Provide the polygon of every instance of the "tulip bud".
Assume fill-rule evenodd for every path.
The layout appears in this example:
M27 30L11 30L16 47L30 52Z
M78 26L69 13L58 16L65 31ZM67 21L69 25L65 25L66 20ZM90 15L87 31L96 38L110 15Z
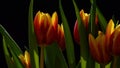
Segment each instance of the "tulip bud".
M82 20L82 22L84 26L86 29L87 31L88 27L88 26L90 14L84 13L84 12L83 8L80 12L80 16ZM80 38L78 30L78 21L76 20L74 27L74 33L73 33L75 41L76 42L79 44L80 40ZM98 20L97 15L96 14L95 23L97 26Z
M94 60L98 62L98 63L102 63L105 64L109 63L111 59L111 55L108 53L107 48L107 42L106 44L107 41L105 35L101 32L100 31L96 39L90 34L89 35L89 42L90 52Z
M20 55L19 56L19 57L21 61L25 67L26 68L30 68L31 67L30 62L30 55L26 50L23 56L22 54Z
M53 43L55 40L57 33L57 28L58 24L57 26L58 22L58 17L56 12L53 13L52 17L47 13L45 13L38 11L34 19L34 29L36 36L38 44L41 46L45 44L48 44L46 45Z

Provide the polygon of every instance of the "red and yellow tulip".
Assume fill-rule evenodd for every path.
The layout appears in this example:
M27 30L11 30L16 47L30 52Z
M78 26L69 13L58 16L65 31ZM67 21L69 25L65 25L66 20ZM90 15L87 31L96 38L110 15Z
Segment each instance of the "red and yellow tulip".
M88 27L88 26L90 14L84 12L83 8L80 12L80 16L82 20L83 24L87 31ZM78 31L78 21L76 20L74 27L74 32L73 33L75 41L79 44L80 40L80 37ZM98 23L98 19L96 15L95 21L96 25Z
M19 55L19 57L21 61L25 67L26 68L31 68L30 59L30 53L29 55L28 51L25 51L24 55L20 54L22 55Z
M54 42L56 38L57 34L58 22L58 16L56 12L53 13L52 17L47 13L45 13L38 11L34 19L34 30L36 35L37 41L40 46L46 44L44 45L49 44L50 44Z
M107 26L106 29L106 33L104 34L101 32L99 33L97 38L95 39L90 33L89 36L89 41L90 51L94 59L100 63L105 63L109 62L111 58L109 57L114 56L119 56L120 54L120 43L119 45L120 37L120 25L117 25L115 28L113 20L111 18L110 21L109 21Z
M90 52L93 58L99 63L104 63L104 64L108 63L111 59L111 57L107 50L107 43L105 42L107 42L105 34L104 34L100 31L99 30L98 35L96 39L90 34L89 35L89 42Z
M107 23L111 26L108 26L107 31L109 32L106 32L108 40L109 39L110 39L108 45L109 43L108 48L108 49L112 56L120 56L120 43L119 45L120 39L120 24L118 25L114 28L114 23L111 19L109 23Z

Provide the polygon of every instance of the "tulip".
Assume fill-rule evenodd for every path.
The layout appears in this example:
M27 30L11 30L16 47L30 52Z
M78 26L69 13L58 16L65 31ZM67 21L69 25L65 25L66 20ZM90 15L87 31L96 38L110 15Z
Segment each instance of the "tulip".
M119 45L120 37L120 24L118 25L114 28L114 23L111 19L110 22L107 24L111 24L109 25L108 26L106 31L109 31L105 33L107 34L107 37L109 40L109 44L108 42L109 46L108 44L108 49L112 56L120 56L120 43Z
M94 60L95 60L99 63L101 64L105 64L109 63L111 59L111 55L108 53L107 48L107 43L105 42L107 42L105 34L103 34L103 33L99 31L98 35L96 39L90 34L89 35L89 42L90 52Z
M26 68L31 68L30 63L30 53L29 55L28 51L25 51L24 55L20 54L22 55L19 55L19 57L21 61L25 67Z
M80 16L82 20L83 24L87 31L88 27L88 26L90 14L84 13L84 12L83 8L80 12ZM79 44L80 40L80 38L78 30L78 21L76 20L74 27L74 32L73 33L75 41L76 42ZM98 23L98 19L96 14L95 23L96 25Z
M34 23L34 30L36 35L37 41L40 46L45 45L46 45L50 44L54 42L57 36L58 21L58 17L56 12L53 13L52 17L47 13L45 13L38 11L36 15L35 14Z
M58 35L57 42L58 44L62 51L63 50L65 49L65 39L64 34L63 25L61 23L61 27L58 23L58 32L57 37Z

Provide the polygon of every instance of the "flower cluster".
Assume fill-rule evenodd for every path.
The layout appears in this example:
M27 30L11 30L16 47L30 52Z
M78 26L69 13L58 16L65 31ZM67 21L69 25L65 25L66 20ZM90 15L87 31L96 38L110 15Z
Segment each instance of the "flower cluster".
M96 2L95 0L91 1L92 6L91 7L90 13L85 13L83 9L79 11L74 0L73 1L74 6L77 19L74 23L75 23L73 31L73 33L71 34L68 23L62 8L61 1L62 0L59 0L59 6L62 22L62 24L58 24L59 22L58 16L57 12L53 12L52 16L48 13L46 13L39 11L38 11L34 17L32 16L33 12L32 10L33 8L33 0L31 0L30 6L29 9L29 25L28 23L29 28L28 32L29 38L29 45L28 49L26 49L24 53L22 51L17 44L12 38L2 25L0 25L0 33L2 34L3 38L3 49L5 54L5 58L7 62L8 66L8 68L44 68L45 65L45 68L119 68L120 66L120 40L120 24L119 24L111 19L110 18L109 23L100 12L100 10L96 6ZM76 56L74 51L78 51L74 49L74 43L76 43L80 46L79 50L80 48L79 62L76 62ZM95 27L97 27L100 26L100 29ZM64 49L65 53L64 55L63 51ZM72 41L75 40L75 42ZM74 39L71 38L73 37Z

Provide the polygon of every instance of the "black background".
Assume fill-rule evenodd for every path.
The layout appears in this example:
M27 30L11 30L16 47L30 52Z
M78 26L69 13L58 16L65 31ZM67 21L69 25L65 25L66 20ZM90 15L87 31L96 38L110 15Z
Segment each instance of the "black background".
M27 22L28 18L28 9L30 0L1 0L0 3L0 24L2 24L8 32L21 48L22 50L26 49L23 47L28 45L28 20ZM106 18L108 20L113 17L111 16L114 14L116 19L119 20L120 20L120 11L119 4L118 0L97 0L97 4L103 14ZM43 12L47 12L51 14L55 11L57 11L59 19L59 23L61 23L61 20L59 10L59 4L58 0L35 0L34 3L34 13L32 14L36 15L34 14L39 10ZM76 19L75 13L74 12L74 8L72 2L72 0L62 0L62 3L64 11L68 20L71 31L72 34L73 31L74 23ZM89 13L90 8L90 4L89 0L76 0L76 2L80 10L83 9L85 10L85 12ZM7 68L5 62L2 46L2 38L0 35L0 67L5 68ZM75 50L77 55L79 52L79 50L77 50L78 46L79 45L75 44ZM77 58L79 58L78 54L76 57Z

